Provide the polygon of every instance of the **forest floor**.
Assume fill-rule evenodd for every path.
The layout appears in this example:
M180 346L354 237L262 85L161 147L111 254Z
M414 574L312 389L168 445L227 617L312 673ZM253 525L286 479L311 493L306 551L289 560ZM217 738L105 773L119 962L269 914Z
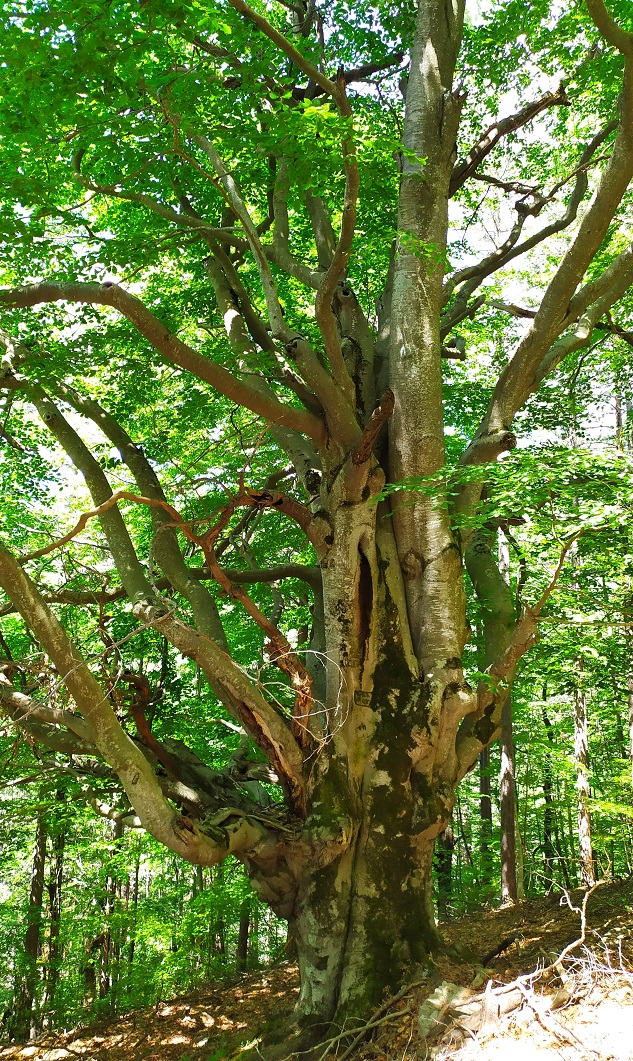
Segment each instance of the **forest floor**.
M518 1061L633 1061L633 884L621 883L600 886L588 899L585 943L574 950L565 962L563 977L551 977L543 989L531 974L556 960L564 948L580 937L582 891L569 894L573 910L563 897L552 896L522 903L513 908L479 912L442 924L442 934L453 950L428 970L424 981L379 1014L380 1024L353 1053L354 1061L420 1061L434 1057L438 1061L501 1061L509 1056ZM281 1024L291 1011L298 992L298 974L295 966L285 964L196 990L172 1000L60 1035L49 1035L31 1044L0 1047L0 1061L213 1061L243 1058L247 1043L256 1043L265 1031ZM465 1030L464 1007L436 1002L434 1030L426 1041L419 1036L420 1005L428 998L491 999L491 988L518 982L519 1006L504 1016L487 1017L476 1033ZM316 1057L342 1058L355 1036L349 1035ZM504 944L502 953L491 959L489 954Z

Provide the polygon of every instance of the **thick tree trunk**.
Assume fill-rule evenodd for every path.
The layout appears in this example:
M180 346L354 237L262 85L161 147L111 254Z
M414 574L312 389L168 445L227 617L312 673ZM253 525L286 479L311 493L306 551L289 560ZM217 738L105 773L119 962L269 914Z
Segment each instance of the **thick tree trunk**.
M297 848L287 854L297 886L293 895L276 902L278 912L288 917L301 971L300 1022L307 1024L340 1024L349 1016L370 1012L390 989L397 988L438 944L432 897L432 864L435 839L449 822L459 771L454 738L465 704L473 709L473 692L464 684L460 657L455 657L455 638L466 639L463 606L460 630L456 632L450 600L448 618L431 629L423 673L413 648L408 603L391 520L369 500L348 501L349 484L334 469L328 500L328 556L322 568L327 656L325 701L315 738L327 753L316 757L310 781L307 818ZM253 882L263 898L270 901L271 874L255 870Z
M371 822L367 821L360 827L357 841L342 858L315 873L298 897L297 910L290 923L297 948L301 979L300 1014L310 1023L320 1019L327 1023L335 1016L336 1022L355 1014L370 1012L388 992L398 988L439 944L432 903L431 883L432 840L417 845L410 842L402 817L395 819L400 837L393 837L394 821L389 809Z
M292 937L296 943L301 977L298 1019L301 1026L339 1024L350 1016L370 1012L389 990L397 988L438 945L432 898L432 863L435 838L448 824L454 800L458 766L455 758L434 767L430 734L437 731L442 703L450 707L461 686L447 688L445 659L433 669L438 681L421 680L408 633L407 613L401 576L394 557L391 523L384 520L374 532L376 508L360 506L337 509L329 564L323 573L329 648L324 732L319 735L329 755L317 756L312 775L307 819L295 851L288 852L297 884L294 894L273 903L278 913L288 917ZM250 867L254 884L261 897L270 901L271 875ZM356 570L350 586L347 581L351 567Z

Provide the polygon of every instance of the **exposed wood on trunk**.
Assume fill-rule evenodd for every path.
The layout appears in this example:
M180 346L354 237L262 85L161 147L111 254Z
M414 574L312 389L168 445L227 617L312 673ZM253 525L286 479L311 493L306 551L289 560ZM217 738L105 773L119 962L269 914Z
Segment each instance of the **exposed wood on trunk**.
M248 897L242 901L240 910L238 936L236 956L236 971L240 972L244 972L247 967L249 936L249 931L251 923L251 903Z

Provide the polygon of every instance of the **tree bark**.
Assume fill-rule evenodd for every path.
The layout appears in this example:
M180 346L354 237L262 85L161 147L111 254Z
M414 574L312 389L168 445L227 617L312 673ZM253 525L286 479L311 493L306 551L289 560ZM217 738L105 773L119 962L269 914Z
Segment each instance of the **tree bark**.
M554 820L553 779L553 767L551 754L548 749L545 753L545 759L543 767L543 780L542 784L544 799L543 824L543 843L544 873L548 892L552 889L554 882L554 870L556 853L554 843ZM553 744L553 728L544 704L542 712L542 716L549 745ZM543 700L546 701L547 691L543 689Z
M368 827L360 828L363 834L356 857L363 867L353 878L354 851L313 875L298 896L297 911L290 919L291 933L296 942L301 980L299 1015L312 1025L316 1013L327 1021L331 1016L364 1012L376 1005L385 990L394 991L406 975L438 948L439 939L436 930L431 891L431 864L434 846L432 840L412 851L409 843L394 844L376 829L381 823L385 829L391 820L386 812L381 822L375 821L375 837L371 838ZM333 902L339 900L336 920L332 918ZM349 918L347 925L339 919L346 912ZM358 890L356 895L351 888L353 880Z
M584 661L580 657L578 661L579 680L574 690L574 749L576 765L576 788L578 804L578 830L580 873L582 886L591 887L595 882L595 866L591 833L591 819L590 802L591 794L589 776L588 728L586 695L583 683L584 675Z
M236 972L244 972L247 967L248 955L249 933L251 922L251 901L248 897L242 901L240 908L238 936L236 959Z
M62 906L62 890L66 836L66 825L63 815L58 814L51 832L52 859L50 867L48 888L49 904L48 950L46 968L46 981L43 1008L47 1021L51 1024L55 1003L55 997L58 986L63 957L60 935ZM65 801L65 792L60 789L56 795L57 806L63 809Z
M503 904L514 904L518 898L516 846L516 796L515 773L515 754L512 721L512 697L509 693L503 706L501 718L500 749L501 760L500 769L500 804L501 850L500 864L501 872L501 899Z
M479 882L484 897L491 885L493 868L491 847L493 832L493 825L491 787L491 767L490 746L480 752L479 761L479 822L480 830L479 853Z
M41 929L43 918L43 895L44 891L47 837L47 826L44 811L41 807L37 810L35 838L27 912L27 926L24 940L23 963L22 973L18 988L15 1015L14 1034L16 1039L23 1040L35 1037L38 1027L38 1018L36 1014L39 978L37 964L41 942Z

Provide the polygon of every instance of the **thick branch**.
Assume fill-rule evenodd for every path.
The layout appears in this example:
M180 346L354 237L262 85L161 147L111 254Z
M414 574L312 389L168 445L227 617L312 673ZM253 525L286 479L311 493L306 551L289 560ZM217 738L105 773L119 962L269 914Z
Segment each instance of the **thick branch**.
M569 538L562 548L556 568L550 581L537 603L531 607L527 605L510 635L508 628L511 617L511 602L508 595L504 601L502 623L504 628L499 655L486 669L486 679L478 685L478 709L464 719L457 734L456 747L460 779L471 769L483 747L487 746L498 736L502 709L519 660L538 639L538 621L544 607L555 588L570 550L583 531L581 530ZM481 591L489 601L493 588L494 578L489 565L482 564L474 557L473 573L476 580L480 580Z
M633 59L633 34L627 32L619 26L608 10L603 0L585 0L588 11L594 23L604 38L608 42L629 59Z
M228 0L232 7L251 21L311 80L320 86L325 93L335 98L337 94L337 85L320 72L318 68L302 55L300 51L263 16L257 12L242 0Z
M352 114L345 92L345 82L341 79L331 81L303 56L300 51L261 15L241 0L229 0L231 6L254 22L284 54L313 81L332 97L342 118L349 124L342 138L342 148L346 177L345 191L339 240L329 267L318 289L315 305L315 315L323 336L326 351L334 378L349 401L353 400L353 385L346 368L340 348L331 302L338 282L345 270L350 254L356 222L356 209L360 180L353 137L349 125ZM275 326L275 320L271 314L271 322L274 332L287 342L290 338ZM217 161L209 154L219 175ZM204 146L201 138L195 138L200 146ZM288 242L281 240L283 248Z
M356 420L353 409L347 395L315 355L308 341L301 336L297 335L285 345L284 350L287 358L295 366L305 382L322 404L331 436L345 450L350 449L357 443L361 430Z
M301 812L305 806L305 798L302 753L286 722L268 702L242 669L211 640L200 635L171 614L166 614L149 603L142 601L133 606L134 615L142 621L150 623L160 630L177 649L197 663L205 673L212 675L232 697L239 719L258 745L271 760L289 795L295 810Z
M323 336L326 352L334 378L351 404L354 399L354 385L345 364L337 331L336 319L333 312L332 303L339 280L344 276L351 252L356 223L357 205L360 182L355 145L351 128L351 109L342 84L338 99L339 111L350 127L341 140L346 179L340 233L331 263L319 287L315 302L315 316Z
M50 708L22 694L3 680L0 684L0 714L4 714L31 740L44 747L67 756L82 756L99 754L93 742L76 735L75 726L86 725L83 719L66 712ZM61 715L69 715L73 720L73 730L58 728L65 723Z
M80 168L83 152L79 152L73 161L75 179L85 188L99 194L132 202L145 207L159 217L190 232L197 233L207 241L212 240L227 247L232 247L242 252L249 250L249 241L242 236L237 235L230 227L219 228L207 222L194 211L188 210L178 212L171 207L157 201L145 193L123 190L119 184L107 185L96 183L82 174ZM317 290L322 275L310 269L294 259L279 259L275 247L261 244L262 250L268 260L289 272L307 286ZM184 152L180 152L182 156L197 169L201 169L195 161ZM258 236L265 230L258 225L256 229Z
M151 595L152 591L143 567L139 560L125 523L116 505L103 506L112 496L111 486L100 465L74 430L38 385L27 385L26 389L46 426L58 440L74 465L82 473L95 504L101 507L99 518L118 572L129 596Z
M288 341L293 333L285 321L276 286L266 254L260 240L256 227L251 218L234 177L227 168L222 158L209 138L200 134L196 130L186 127L185 132L204 152L210 160L220 185L223 190L227 200L243 228L255 260L264 294L273 336L282 341ZM177 130L177 119L174 115L168 117Z
M94 734L94 742L102 756L119 776L130 801L147 830L167 847L193 863L211 865L220 861L230 852L253 842L253 837L239 828L226 832L222 842L214 842L200 832L194 824L178 815L165 799L150 765L122 728L103 691L28 577L11 554L0 546L0 584L42 645L54 664L74 701Z
M78 738L87 748L81 754L94 754L95 750L94 741L94 735L91 725L80 716L68 710L52 707L34 700L13 686L5 676L0 673L0 698L12 708L12 718L27 721L31 719L53 726L63 726Z
M315 238L319 267L325 271L330 267L336 248L336 241L329 212L322 198L308 192L305 196L306 208L310 218Z
M395 400L393 392L388 388L385 392L379 404L372 414L364 430L360 441L352 455L352 465L359 466L368 461L375 443L382 429L393 413Z
M532 325L499 378L488 410L474 442L463 455L462 464L477 463L477 444L479 438L508 430L516 413L537 383L539 370L545 356L565 327L570 303L583 276L599 248L633 175L633 49L626 60L623 85L620 97L620 116L618 130L609 160L602 175L595 195L581 221L576 235L546 290Z
M323 443L324 427L320 420L307 411L285 406L277 400L260 394L225 369L199 354L169 331L139 300L117 285L110 283L98 285L78 283L42 283L19 288L0 291L0 302L10 306L25 307L51 302L64 301L111 306L125 316L165 359L204 380L230 400L248 408L263 418L306 434L318 444Z
M257 569L235 570L223 569L230 581L236 584L243 583L263 583L280 581L287 578L296 579L305 583L317 592L321 587L321 572L318 566L308 567L292 563L266 569Z
M231 582L238 584L277 582L288 578L302 581L316 592L321 590L321 573L319 568L290 563L265 569L222 569ZM100 588L93 590L82 590L62 589L56 592L43 592L42 597L47 603L68 604L79 606L88 606L102 603L105 604L127 598L125 587L104 585ZM211 572L207 567L187 568L189 578L203 581L214 579ZM168 590L172 583L168 578L154 580L153 585L156 590ZM13 613L15 609L11 603L0 608L0 617Z
M244 226L257 266L266 301L273 337L283 340L286 353L297 366L303 378L321 402L325 411L330 432L339 443L346 447L351 444L350 433L356 426L351 407L347 396L337 381L333 379L322 365L308 342L294 333L286 323L278 295L277 287L257 232L244 203L236 183L211 141L188 128L187 133L205 152L211 161L231 206ZM284 426L292 427L297 425L277 418L276 422ZM320 423L311 413L303 414ZM305 430L316 442L316 436ZM177 121L172 115L171 122Z
M487 155L491 152L502 137L524 126L541 112L554 106L569 106L569 101L562 85L554 92L549 92L512 115L492 124L483 134L470 151L465 159L454 167L450 182L449 195L453 196L479 166Z
M633 261L633 244L630 244L599 276L581 287L571 300L569 304L564 324L570 324L579 318L583 312L598 301L617 285L622 277L626 277ZM631 280L622 289L623 294Z
M272 213L274 226L272 251L275 264L307 286L318 289L322 281L322 274L315 272L304 265L293 256L290 250L290 236L289 219L287 203L290 186L290 178L287 158L281 157L278 162L278 166L272 199Z
M206 258L205 265L213 285L219 310L223 318L226 332L234 352L240 360L239 367L251 371L260 361L255 345L256 341L264 349L275 351L274 345L265 329L261 328L264 336L260 335L259 321L254 313L249 297L228 257L221 252ZM301 482L305 485L311 471L320 467L320 460L309 442L296 431L274 424L270 429L275 440L291 459ZM274 393L269 383L256 372L251 372L249 385L260 393L270 395L274 400Z
M445 302L449 299L452 292L459 285L464 285L456 297L455 303L443 321L443 332L445 333L468 314L468 299L487 277L500 269L516 258L526 253L550 237L566 229L576 220L580 205L588 187L588 167L595 153L617 126L617 122L613 121L591 139L583 151L575 171L575 182L565 213L558 219L547 224L520 243L518 241L528 216L536 216L553 196L554 192L546 196L530 191L516 204L517 218L509 235L502 245L478 263L454 273L445 284ZM524 199L528 195L534 198L533 206L526 206Z
M163 507L157 505L150 508L155 535L153 551L171 586L185 597L191 606L198 629L218 642L222 648L227 649L226 639L214 598L196 577L192 576L180 552L172 519ZM119 451L134 477L140 491L153 500L167 503L156 473L140 448L136 446L120 425L95 402L73 391L67 385L61 384L57 392L79 412L89 417Z
M274 710L228 655L208 636L200 635L185 624L166 613L162 604L154 599L152 594L137 594L133 613L151 625L160 623L165 635L176 648L199 664L213 688L218 683L230 706L247 728L261 748L273 759L297 808L302 810L305 804L302 755L286 723ZM123 498L167 511L174 523L192 541L202 544L175 509L166 502L152 498L140 497L128 491L118 491L100 506L81 516L76 527L60 540L23 559L32 559L45 554L74 537L90 518L100 517Z
M74 155L72 163L74 179L85 189L100 194L129 201L145 207L158 216L180 227L184 227L190 231L195 230L208 235L219 241L246 249L248 245L246 241L236 236L228 229L220 229L206 222L200 217L186 213L179 213L171 207L159 202L145 193L126 191L122 188L121 183L108 185L96 183L82 173L81 169L84 153L83 149Z
M39 549L19 557L22 563L35 559L48 554L69 542L84 528L90 519L101 516L121 500L126 500L139 504L160 508L172 517L172 526L180 529L191 541L198 542L196 537L174 507L164 500L137 495L127 490L120 490L113 493L100 505L82 514L73 528L60 538ZM299 502L282 494L245 489L235 503L250 508L275 508L299 524L316 547L320 544L320 539L313 532L310 525L312 518L310 511Z

